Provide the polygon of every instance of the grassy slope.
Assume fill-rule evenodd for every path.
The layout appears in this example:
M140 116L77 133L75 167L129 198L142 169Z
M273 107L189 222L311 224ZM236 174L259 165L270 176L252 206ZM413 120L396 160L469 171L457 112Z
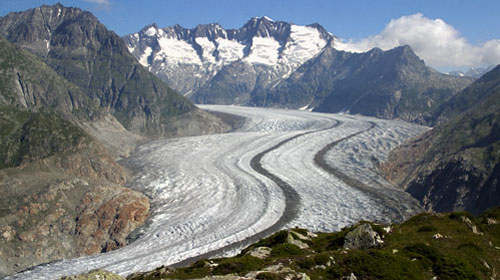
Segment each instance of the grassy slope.
M313 279L339 279L354 273L358 279L430 279L436 275L440 279L487 279L500 269L500 207L485 213L477 219L466 213L438 214L425 213L416 216L401 224L393 225L390 233L386 233L381 226L373 225L374 229L385 237L383 247L363 250L349 250L343 249L344 236L352 227L336 233L321 233L309 243L310 249L300 249L294 245L285 243L287 232L279 232L247 248L243 253L236 257L211 260L212 268L206 265L207 261L199 261L191 266L173 271L159 268L152 272L133 275L128 279L187 279L204 277L210 275L222 275L233 273L244 275L250 271L260 270L271 265L280 263L298 272L304 272ZM246 251L259 246L268 246L272 249L270 258L260 259L245 254ZM474 234L465 221L466 216L479 230L481 234ZM260 279L282 279L272 273L260 274ZM437 232L444 237L440 239L432 238ZM492 224L493 219L498 224Z
M21 163L33 161L45 158L55 154L75 149L84 142L88 143L92 140L83 130L69 122L54 114L34 113L18 110L12 107L0 107L0 123L2 127L0 134L0 169L10 167L14 167L20 165Z

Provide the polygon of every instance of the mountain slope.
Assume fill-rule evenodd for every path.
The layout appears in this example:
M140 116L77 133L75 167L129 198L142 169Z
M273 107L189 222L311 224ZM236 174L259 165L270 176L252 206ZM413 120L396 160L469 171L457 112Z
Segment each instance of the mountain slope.
M439 211L466 210L476 214L486 209L500 204L500 66L497 66L447 103L442 112L449 120L442 123L421 137L400 147L391 153L384 169L389 179L404 188L420 201L428 209Z
M36 113L11 107L0 107L0 188L2 194L0 201L0 276L10 274L35 265L63 258L70 258L112 250L125 245L128 234L146 221L149 211L149 201L145 196L137 192L121 187L126 181L127 175L122 167L118 165L103 147L79 127L54 113Z
M449 98L455 93L470 83L469 79L454 77L438 73L430 68L419 58L415 54L409 46L405 46L386 51L374 49L366 53L349 53L327 48L316 57L307 62L286 80L271 91L267 100L255 102L259 104L291 103L295 107L307 106L315 111L328 112L335 112L346 111L384 118L399 118L410 121L423 122L423 117L431 110Z
M67 8L59 4L52 6L45 6L18 13L10 13L0 19L0 34L9 40L38 55L59 74L82 89L86 95L99 104L104 110L108 110L128 129L132 131L155 137L169 134L169 123L171 118L189 113L188 118L192 115L202 116L192 121L205 121L198 125L206 131L217 129L221 130L223 125L211 124L207 119L217 124L217 119L209 116L197 109L191 102L177 94L139 64L130 53L120 37L108 30L91 13L75 8Z
M102 115L96 103L90 98L78 87L60 76L49 67L39 58L0 37L0 70L2 74L0 77L0 105L8 105L25 110L36 111L54 111L68 119L80 120L82 121L95 119Z

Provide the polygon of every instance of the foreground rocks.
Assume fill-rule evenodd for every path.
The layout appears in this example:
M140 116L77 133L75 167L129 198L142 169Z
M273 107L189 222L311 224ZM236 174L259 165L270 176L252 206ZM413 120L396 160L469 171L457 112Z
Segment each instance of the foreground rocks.
M125 278L113 273L107 271L101 270L96 270L90 272L86 274L80 275L71 276L63 277L59 280L125 280Z

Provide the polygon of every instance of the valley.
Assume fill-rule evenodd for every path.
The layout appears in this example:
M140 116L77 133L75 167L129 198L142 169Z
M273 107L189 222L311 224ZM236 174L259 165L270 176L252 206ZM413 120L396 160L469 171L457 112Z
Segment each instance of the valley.
M301 227L314 231L335 231L361 220L372 220L382 222L401 221L421 211L417 201L406 193L393 187L376 174L375 159L383 161L390 150L406 139L424 132L427 128L399 121L390 121L350 115L314 113L304 111L213 105L203 105L202 109L241 116L246 120L238 129L230 133L157 140L138 147L125 164L137 171L129 187L148 195L152 209L149 222L137 233L138 239L127 246L107 253L46 264L13 276L7 279L52 279L66 275L77 274L100 268L124 275L139 271L151 270L162 265L172 265L189 258L233 254L252 243L282 228ZM339 143L325 152L324 159L330 167L342 167L345 176L369 183L380 196L374 198L370 192L346 184L346 180L334 176L315 164L314 157L325 147L340 139ZM260 153L261 169L283 181L295 194L291 195L273 180L256 171L252 161ZM394 199L398 200L398 205L390 203Z

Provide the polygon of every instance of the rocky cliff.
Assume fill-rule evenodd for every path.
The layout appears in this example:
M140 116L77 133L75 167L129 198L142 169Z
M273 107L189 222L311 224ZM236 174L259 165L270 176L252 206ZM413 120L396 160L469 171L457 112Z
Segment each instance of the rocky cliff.
M388 179L404 188L421 202L426 209L442 212L458 210L466 210L472 213L477 214L489 208L500 204L500 75L500 66L497 66L441 107L438 111L436 120L443 120L440 124L424 135L392 151L387 161L382 167L386 174Z

